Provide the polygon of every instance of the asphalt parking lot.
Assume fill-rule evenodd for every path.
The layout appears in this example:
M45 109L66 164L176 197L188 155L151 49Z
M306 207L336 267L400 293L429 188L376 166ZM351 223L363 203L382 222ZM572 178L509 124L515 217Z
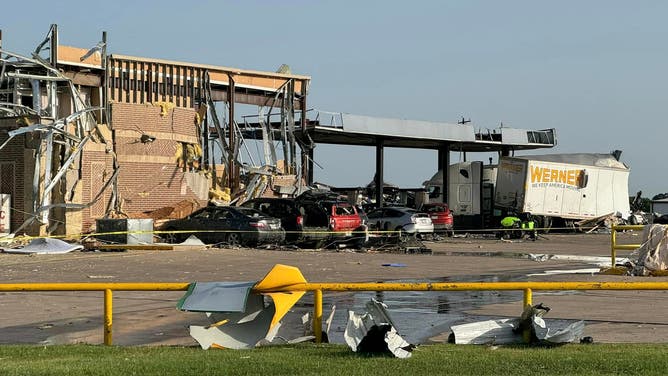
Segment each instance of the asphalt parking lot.
M205 249L178 251L76 252L62 255L27 255L0 254L0 279L4 283L33 282L183 282L206 281L258 281L277 263L297 266L309 282L348 282L402 280L409 279L462 281L485 280L572 281L668 281L666 277L607 276L591 273L597 266L590 256L610 257L610 234L551 234L537 241L504 241L488 238L451 238L425 243L433 254L407 254L368 250L364 252L322 250ZM101 292L21 292L17 293L0 293L0 343L102 343L103 301ZM553 308L548 318L587 319L585 333L598 342L668 342L668 318L663 314L668 308L668 291L588 291L569 294L534 292L534 303L541 302ZM187 330L188 325L205 323L204 314L178 312L174 305L183 292L115 292L114 297L114 343L121 345L195 345ZM517 317L521 311L521 297L488 304L483 300L465 314L494 317ZM638 235L621 234L619 242L638 243ZM430 336L429 341L445 341L448 330ZM308 293L301 304L307 311L312 301ZM539 255L562 255L556 259Z

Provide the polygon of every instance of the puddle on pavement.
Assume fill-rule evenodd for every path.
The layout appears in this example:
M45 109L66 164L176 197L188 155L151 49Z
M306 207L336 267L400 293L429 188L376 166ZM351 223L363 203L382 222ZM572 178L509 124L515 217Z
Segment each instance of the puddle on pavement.
M490 318L486 316L468 315L466 312L484 305L512 302L518 302L518 317L521 312L522 291L410 291L404 292L387 291L381 292L336 293L323 292L323 328L326 328L326 321L330 314L332 306L336 306L329 333L330 343L345 343L343 335L348 319L348 311L351 310L359 314L365 312L365 304L373 298L385 303L388 307L388 311L398 330L409 343L424 343L430 338L449 331L450 326ZM503 282L528 281L527 275L479 275L475 276L457 276L456 282ZM313 312L313 295L307 294L293 309L300 314ZM424 280L398 280L386 282L452 282L449 278Z
M458 256L481 257L501 257L506 258L525 259L529 258L530 253L522 252L517 252L495 251L444 251L439 253L439 255L452 256Z
M579 262L587 264L595 265L599 267L610 266L611 261L610 256L597 256L577 255L555 254L532 253L522 252L488 251L449 251L439 253L448 256L490 257L496 257L518 259L527 259L538 262L555 261L568 261ZM628 261L628 258L621 257L617 257L617 263L623 263Z
M329 331L329 340L333 343L345 343L343 335L347 322L349 309L361 315L365 310L365 304L374 298L385 303L398 331L409 343L425 343L428 339L443 333L449 333L451 325L503 317L499 316L488 316L470 315L465 312L486 305L513 302L518 304L517 317L521 314L522 291L412 291L408 292L373 292L339 293L324 292L323 297L323 329L326 329L326 321L331 312L332 306L337 306ZM496 252L492 251L472 252L455 252L445 253L452 256L496 257L530 259L540 264L549 260L571 261L582 264L599 265L610 258L585 256L537 254L514 252ZM600 268L586 268L563 270L551 270L544 267L538 267L533 270L526 270L521 274L456 276L456 282L522 282L533 276L564 274L595 274ZM313 294L307 294L294 308L294 312L300 315L306 313L313 314ZM572 295L581 293L576 291L534 291L534 297L542 295ZM448 277L443 279L386 281L389 282L455 282Z

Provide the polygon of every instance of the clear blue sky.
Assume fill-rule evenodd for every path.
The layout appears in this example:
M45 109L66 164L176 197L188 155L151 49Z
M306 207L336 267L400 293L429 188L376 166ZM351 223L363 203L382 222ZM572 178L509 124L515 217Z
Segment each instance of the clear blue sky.
M58 23L61 44L89 47L98 42L103 30L107 31L110 51L115 53L272 71L285 62L294 72L313 76L308 107L365 115L435 121L453 122L462 117L471 118L477 128L496 128L501 121L508 126L533 129L557 128L559 146L550 152L608 152L614 149L623 149L622 160L631 167L630 194L642 188L646 196L668 191L668 165L664 145L668 144L668 21L668 2L662 1L321 1L107 1L12 1L3 3L0 18L4 49L28 53L43 39L51 23ZM338 185L363 185L373 177L374 149L320 146L316 149L316 159L325 169L316 171L316 180ZM436 152L390 149L386 153L386 180L402 186L417 186L436 171Z

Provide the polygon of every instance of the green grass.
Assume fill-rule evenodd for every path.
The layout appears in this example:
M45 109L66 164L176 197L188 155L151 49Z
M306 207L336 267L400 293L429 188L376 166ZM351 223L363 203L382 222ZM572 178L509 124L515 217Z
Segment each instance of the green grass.
M363 356L353 353L346 346L303 344L294 346L275 346L242 351L238 350L202 350L198 348L168 347L111 347L84 345L50 346L0 346L0 375L200 375L204 376L223 375L334 375L338 376L361 375L524 375L597 375L601 374L644 375L668 373L668 345L633 344L627 345L595 344L591 345L569 345L551 348L463 346L455 345L430 345L417 348L410 359L399 359L381 356Z

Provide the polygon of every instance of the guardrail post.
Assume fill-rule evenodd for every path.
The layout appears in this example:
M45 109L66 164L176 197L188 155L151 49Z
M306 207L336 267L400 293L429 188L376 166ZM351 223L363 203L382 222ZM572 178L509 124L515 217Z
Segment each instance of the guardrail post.
M112 345L112 336L113 310L112 301L113 297L111 289L105 289L104 292L104 345L108 346Z
M322 343L322 290L318 289L319 290L314 290L314 309L313 326L313 330L315 337L315 343Z
M611 228L611 268L614 269L616 265L616 232L617 230L615 225L612 225Z
M527 305L532 305L532 290L531 288L528 288L524 289L524 295L523 299L524 307L525 309Z
M523 305L523 310L527 309L527 306L532 306L532 289L528 288L526 288L525 290L524 288ZM531 329L529 328L525 328L522 334L523 340L526 343L530 343L531 339Z

